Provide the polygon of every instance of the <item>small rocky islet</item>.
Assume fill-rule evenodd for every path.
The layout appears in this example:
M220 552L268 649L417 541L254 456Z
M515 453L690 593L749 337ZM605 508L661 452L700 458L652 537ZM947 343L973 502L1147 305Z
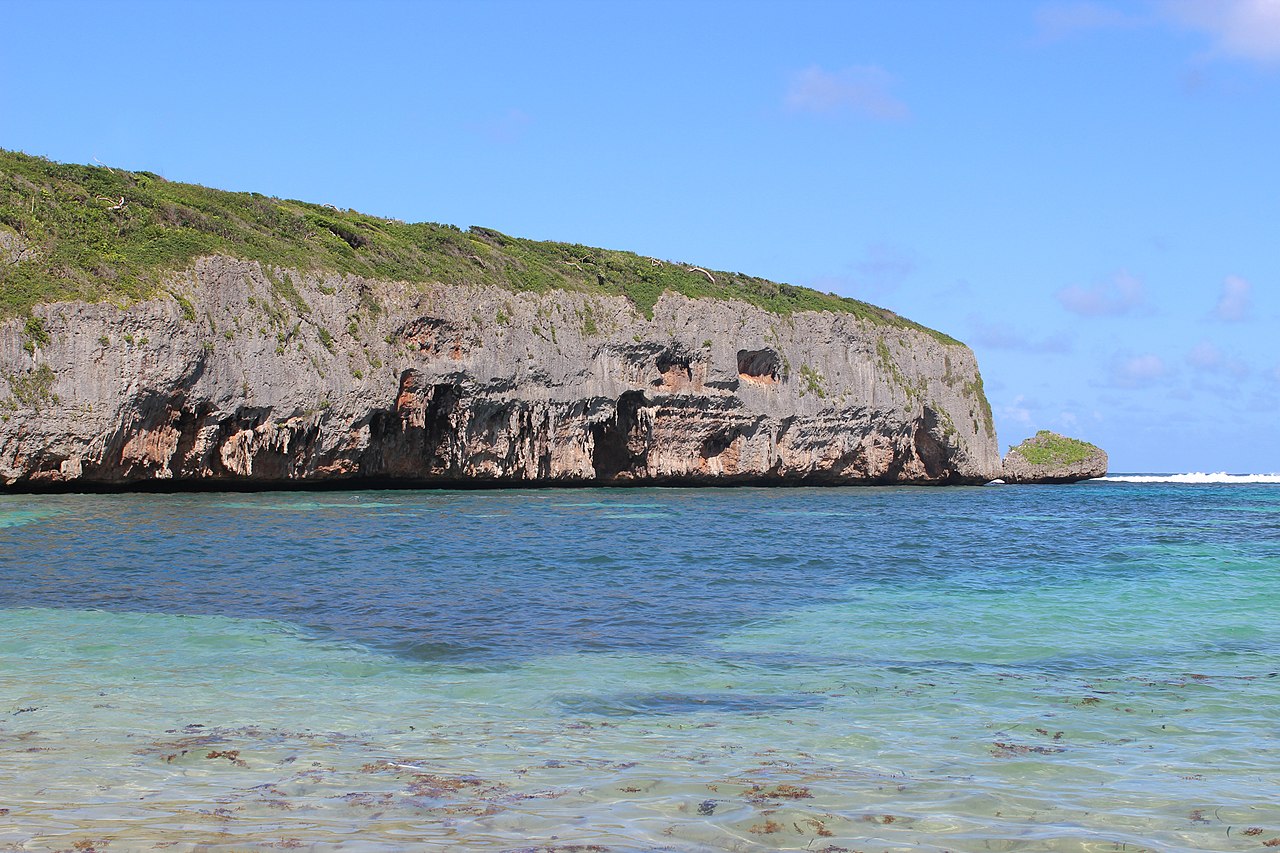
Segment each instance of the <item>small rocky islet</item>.
M1076 469L1046 476L1024 474L1013 454L1002 466L991 412L973 351L952 337L858 300L702 266L573 244L519 239L485 228L402 222L322 205L170 182L151 173L72 165L0 150L0 486L9 490L437 485L960 484L1071 481Z
M1105 451L1095 445L1078 439L1070 438L1048 430L1042 430L1015 447L1011 447L1004 460L1001 479L1010 484L1048 484L1069 483L1106 476L1108 469L1108 457Z

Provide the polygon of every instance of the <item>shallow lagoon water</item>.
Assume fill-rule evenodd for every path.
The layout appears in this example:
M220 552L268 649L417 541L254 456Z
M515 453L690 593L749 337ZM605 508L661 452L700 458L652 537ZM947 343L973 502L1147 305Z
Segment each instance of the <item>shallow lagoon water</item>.
M0 849L245 849L634 850L1254 850L1280 837L1280 626L1280 490L1270 485L1093 482L1070 487L315 493L0 497Z

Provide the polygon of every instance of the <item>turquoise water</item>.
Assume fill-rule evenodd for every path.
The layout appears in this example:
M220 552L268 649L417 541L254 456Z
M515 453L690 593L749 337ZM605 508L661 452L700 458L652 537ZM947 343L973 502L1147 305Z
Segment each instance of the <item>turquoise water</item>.
M0 849L639 850L717 851L815 850L1253 850L1280 838L1280 488L1270 485L1093 482L1070 487L317 493L0 497Z

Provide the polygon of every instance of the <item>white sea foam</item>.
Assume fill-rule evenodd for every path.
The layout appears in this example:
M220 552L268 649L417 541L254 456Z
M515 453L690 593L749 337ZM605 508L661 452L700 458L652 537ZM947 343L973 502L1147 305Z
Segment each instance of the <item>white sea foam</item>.
M1192 472L1188 473L1163 475L1109 475L1097 481L1111 482L1154 483L1217 484L1221 483L1232 484L1280 484L1280 474L1253 474L1239 475L1222 472L1210 473Z

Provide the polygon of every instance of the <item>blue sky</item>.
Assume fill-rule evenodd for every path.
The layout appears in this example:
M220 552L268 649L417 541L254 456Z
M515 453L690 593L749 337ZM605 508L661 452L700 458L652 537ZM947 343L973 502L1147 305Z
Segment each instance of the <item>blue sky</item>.
M1280 0L883 2L428 3L71 3L6 1L0 71L0 146L73 162L103 162L203 184L311 200L405 219L486 225L515 235L587 243L750 273L866 299L964 339L978 353L1003 446L1045 427L1086 438L1110 450L1113 471L1280 471L1280 250Z

